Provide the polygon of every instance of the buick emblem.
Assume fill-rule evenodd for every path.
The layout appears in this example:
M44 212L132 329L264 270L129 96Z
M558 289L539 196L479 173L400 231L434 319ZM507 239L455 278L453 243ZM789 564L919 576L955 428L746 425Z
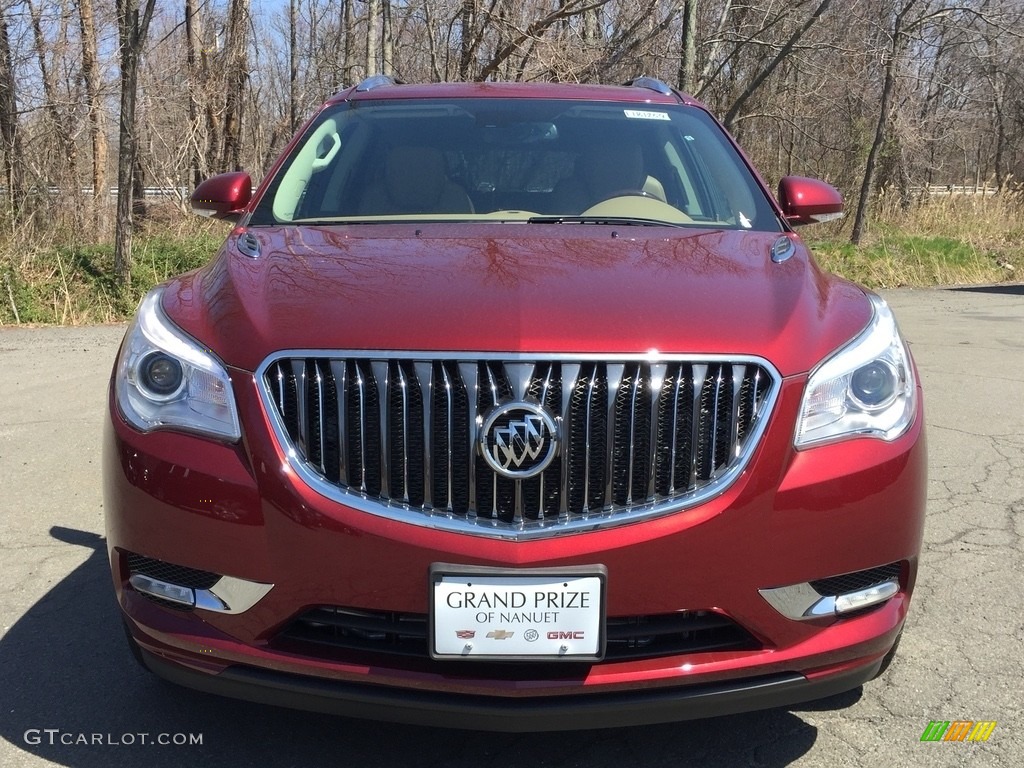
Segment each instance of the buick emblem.
M537 475L547 468L558 452L558 431L555 419L540 405L519 401L501 404L488 414L481 427L479 441L481 454L488 465L499 475L513 479L524 479Z

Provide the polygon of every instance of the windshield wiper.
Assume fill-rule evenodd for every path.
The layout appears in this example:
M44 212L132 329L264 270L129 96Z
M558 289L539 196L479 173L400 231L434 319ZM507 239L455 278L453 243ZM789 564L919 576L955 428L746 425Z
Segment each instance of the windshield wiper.
M530 217L527 222L531 224L589 224L635 226L677 227L685 227L685 224L655 219L650 219L638 217L598 215L547 215Z

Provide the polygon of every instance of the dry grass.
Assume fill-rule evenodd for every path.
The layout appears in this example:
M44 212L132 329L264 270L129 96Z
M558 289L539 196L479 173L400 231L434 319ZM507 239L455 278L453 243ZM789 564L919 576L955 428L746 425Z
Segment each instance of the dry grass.
M905 209L882 200L877 214L860 246L848 243L848 222L830 231L807 231L812 248L823 267L873 288L997 283L1024 279L1024 195L1016 192L990 196L964 195L928 198Z
M57 227L26 226L0 233L0 325L48 324L73 325L120 321L130 316L144 293L153 285L171 276L199 266L209 260L227 233L226 227L177 212L157 209L140 226L135 238L131 289L124 289L113 277L113 244L109 242L84 242L73 234L76 230Z
M131 315L145 290L173 275L201 265L211 257L227 233L226 227L170 207L151 208L135 239L135 258L131 290L122 289L113 278L113 244L83 241L79 226L51 221L0 232L0 326L16 324L83 324L124 320ZM925 199L905 209L882 198L863 243L856 247L849 244L849 220L835 225L820 225L802 230L822 267L873 288L996 283L1024 279L1024 195L1011 193L994 196L953 196Z

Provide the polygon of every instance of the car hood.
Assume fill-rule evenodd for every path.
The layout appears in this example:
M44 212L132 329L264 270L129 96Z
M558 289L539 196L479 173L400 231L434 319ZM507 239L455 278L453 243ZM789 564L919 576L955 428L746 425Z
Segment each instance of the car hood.
M806 371L865 327L872 309L860 288L820 271L795 234L574 224L473 224L388 224L330 227L263 227L235 230L209 266L171 281L162 302L169 317L229 365L252 371L269 355L280 350L392 350L630 354L671 353L759 355L772 362L784 376ZM772 262L771 250L781 236L792 240L793 255L781 263ZM245 255L238 250L240 237L256 238L259 255Z

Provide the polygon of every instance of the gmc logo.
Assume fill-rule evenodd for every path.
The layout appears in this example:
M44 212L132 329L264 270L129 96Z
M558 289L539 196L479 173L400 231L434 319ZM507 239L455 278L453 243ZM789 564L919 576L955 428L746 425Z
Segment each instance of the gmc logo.
M549 631L546 637L550 640L583 640L585 635L585 631Z

